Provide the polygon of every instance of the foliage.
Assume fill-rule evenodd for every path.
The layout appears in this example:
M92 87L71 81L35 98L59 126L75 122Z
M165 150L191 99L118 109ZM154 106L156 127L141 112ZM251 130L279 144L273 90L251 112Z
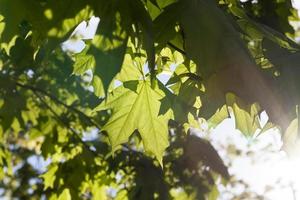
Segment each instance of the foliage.
M209 141L190 135L190 128L198 128L203 123L207 123L211 129L233 113L237 127L248 137L252 137L257 131L263 131L276 125L287 131L285 138L297 138L295 128L296 108L299 102L298 65L300 47L291 39L295 33L289 22L289 18L297 21L298 17L289 0L275 1L242 2L235 0L129 0L125 1L113 0L60 1L48 0L0 0L0 178L4 196L26 199L38 199L42 197L49 199L209 199L217 198L215 183L218 179L229 180L227 169ZM99 17L101 21L94 37L88 37L75 27L80 23L87 31L92 25L85 22L93 16ZM82 51L77 52L64 49L62 42L67 41L77 41L85 46ZM259 122L259 113L265 109L269 115L270 122L262 128ZM47 169L43 170L31 163L32 159L47 160ZM158 77L165 74L172 75L167 81ZM286 139L287 145L293 141ZM96 137L89 136L96 132ZM292 127L287 129L290 122Z

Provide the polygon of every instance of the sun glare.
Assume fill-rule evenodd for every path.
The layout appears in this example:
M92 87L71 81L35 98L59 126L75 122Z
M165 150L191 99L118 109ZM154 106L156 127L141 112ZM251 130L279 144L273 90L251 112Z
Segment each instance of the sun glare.
M258 136L252 140L246 139L235 127L233 118L225 120L209 134L208 138L219 152L225 163L229 168L229 172L233 177L226 186L219 184L220 195L219 199L224 200L233 199L238 196L243 197L243 194L247 194L251 193L263 198L261 199L280 200L293 200L300 199L300 156L291 158L282 150L282 140L279 130L275 128L268 131ZM262 121L266 121L266 115L262 116ZM254 197L251 199L256 199L259 197ZM244 199L249 199L249 197L245 197Z

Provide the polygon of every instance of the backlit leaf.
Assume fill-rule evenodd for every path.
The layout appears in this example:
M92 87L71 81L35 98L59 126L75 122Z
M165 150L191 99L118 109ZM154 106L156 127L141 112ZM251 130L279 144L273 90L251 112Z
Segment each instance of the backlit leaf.
M161 104L160 101L164 95L161 91L153 90L148 82L144 81L133 81L129 82L125 82L123 87L121 86L114 90L112 92L108 97L106 103L97 109L112 109L112 116L103 128L108 133L113 150L117 149L117 146L128 141L129 136L137 129L141 135L145 150L154 154L162 166L162 158L165 148L169 145L168 138L168 122L169 118L168 114L159 114Z
M56 177L55 174L58 169L58 166L56 165L52 165L54 166L50 166L48 170L45 174L41 175L41 176L44 180L44 189L51 188L53 188L54 184L53 186L55 179L56 181Z
M92 69L95 67L95 58L91 55L77 55L75 60L73 73L77 75L83 75L87 70Z

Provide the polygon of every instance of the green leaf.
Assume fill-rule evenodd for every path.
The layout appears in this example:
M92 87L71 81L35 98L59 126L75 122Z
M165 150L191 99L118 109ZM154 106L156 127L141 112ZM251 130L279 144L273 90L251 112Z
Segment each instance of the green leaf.
M243 47L242 42L237 31L235 31L230 21L222 12L214 1L196 0L188 0L182 2L182 10L181 21L184 33L186 49L187 54L197 65L198 74L205 78L209 77L218 70L225 67L230 63L237 62L237 53L244 52L246 48Z
M269 112L270 119L277 119L271 121L279 125L284 129L286 128L290 121L292 121L295 117L294 108L299 105L300 99L299 88L300 90L299 78L298 76L300 71L299 67L300 57L300 50L298 49L297 51L285 48L268 39L263 39L262 44L264 50L263 55L274 65L273 69L277 74L274 82L274 86L273 90L280 94L276 100L276 101L280 102L283 108L283 112L276 115ZM274 109L278 110L278 106Z
M262 134L263 133L264 133L269 130L276 127L273 123L268 122L262 127L261 128L261 129L257 135L256 136L256 137Z
M106 92L111 82L118 72L120 72L123 61L126 48L127 44L127 40L126 35L122 34L121 39L117 38L115 38L111 39L103 35L96 35L94 39L93 40L93 44L89 52L93 54L95 57L96 65L95 69L94 74L100 77L102 81L104 88Z
M3 32L5 27L5 23L3 21L4 17L0 14L0 40L1 42L1 38L2 32Z
M300 145L300 141L299 120L299 107L297 104L296 109L296 113L297 117L293 120L290 123L284 133L283 138L283 146L282 148L291 156L299 156L300 150L299 143Z
M219 108L216 112L210 119L209 117L208 124L209 128L214 128L218 125L224 120L229 117L229 115L228 110L226 105L222 106L220 109Z
M95 67L95 60L94 56L90 55L82 55L80 54L75 57L75 62L73 66L74 67L73 72L74 74L79 75L83 75L87 70L92 69Z
M273 64L277 67L280 68L295 68L299 67L300 56L300 52L299 48L296 52L295 50L291 51L290 49L284 48L279 45L276 43L268 39L264 39L262 43L264 50L265 48L264 54L270 61Z
M227 105L231 107L232 108L235 120L236 128L238 129L244 134L249 137L252 137L257 129L261 128L260 125L258 116L260 111L260 107L257 104L247 105L240 99L234 95L229 93L226 96Z
M188 130L191 128L198 128L200 127L200 123L199 123L198 119L195 118L193 114L189 112L187 115L187 122L183 124L183 126L185 133L188 133Z
M70 191L67 187L66 189L64 189L62 193L59 195L58 200L71 200L72 199L71 196Z
M157 6L156 0L151 0L146 2L146 6L150 16L151 16L152 19L154 19L160 14L161 10L160 11L158 4Z
M182 9L179 3L175 3L177 4L172 4L164 9L164 10L154 21L155 36L155 40L163 45L164 45L169 41L175 37L176 32L175 28L176 24L178 21L180 16L177 14L182 11L180 10Z
M154 37L154 30L153 23L151 17L145 8L145 6L138 0L130 0L131 4L132 10L135 14L135 20L140 23L139 24L141 28L142 34L142 38L143 46L147 54L148 67L149 69L152 81L154 80L155 76L155 58Z
M101 80L98 76L95 75L93 76L92 85L94 89L94 94L98 97L105 97L105 92L103 86L103 84Z
M25 2L21 0L16 0L12 1L6 0L0 0L0 13L4 18L5 28L3 34L1 38L1 42L8 43L11 41L14 36L19 34L19 26L21 22L26 21L32 25L33 32L33 36L36 40L40 42L48 36L48 39L62 39L68 33L77 25L82 21L88 19L92 14L92 10L84 2L76 1L78 2L63 1L65 2L47 1L43 2L31 0ZM60 42L55 42L56 46Z
M1 38L1 42L3 42L8 43L13 37L19 33L19 26L23 19L24 20L37 20L38 18L42 19L42 11L41 7L37 1L33 1L31 0L27 2L26 2L19 0L12 1L6 0L1 0L0 3L1 7L0 8L0 13L4 18L5 28L3 34ZM35 12L31 11L35 10Z
M157 0L157 4L158 4L160 8L165 8L165 7L178 1L179 0Z
M112 92L108 97L107 102L103 104L97 109L112 109L112 115L108 122L104 125L103 130L108 132L113 151L117 148L117 146L128 141L129 136L137 129L139 132L142 138L145 150L155 155L162 166L162 157L164 151L169 144L168 139L168 122L170 117L169 113L163 114L159 113L161 105L160 99L164 98L164 94L159 90L153 90L151 87L149 82L145 81L132 81L124 83L124 86L121 86L114 90Z
M297 118L293 120L292 120L285 132L283 138L283 148L287 153L291 154L295 154L296 150L298 149L299 152L299 146L298 129L298 118Z
M149 0L152 4L159 8L159 5L158 5L156 0Z
M211 190L208 195L207 200L217 200L220 194L219 190L218 189L217 185L214 185L212 189Z
M107 196L106 193L107 187L103 185L100 185L96 183L94 183L92 187L92 189L93 199L96 200L100 199L103 200L107 200Z
M145 61L146 63L146 58L140 56L133 58L132 57L130 54L126 54L124 58L124 60L121 71L117 75L115 78L120 81L123 82L125 82L135 80L140 80L143 76L143 68Z
M262 39L263 37L273 41L274 42L281 46L285 48L292 49L295 47L299 46L281 32L277 31L270 27L266 25L252 19L247 15L245 10L237 5L235 5L229 7L230 12L234 15L239 18L238 23L242 30L253 39ZM279 11L278 9L272 8L274 10ZM286 25L290 27L290 23ZM288 9L288 8L284 6L285 8L283 9ZM281 16L277 13L275 15Z
M128 200L127 194L128 195L126 190L122 190L118 192L115 198L115 200Z
M282 98L276 91L276 86L270 78L266 74L261 72L259 66L257 66L254 59L247 48L247 46L240 36L240 30L236 28L237 24L224 13L217 3L213 1L197 0L188 0L183 2L184 6L181 21L185 39L185 43L187 56L197 64L197 72L199 76L203 78L203 82L205 87L205 92L201 97L203 105L200 111L201 116L208 118L212 116L219 107L225 104L225 94L231 92L235 94L245 101L250 103L259 102L262 107L269 115L272 122L280 124L285 124L287 120L282 120L285 111Z
M48 188L53 188L54 180L55 182L56 178L55 174L58 169L58 166L56 165L52 165L48 168L47 172L40 176L44 179L44 190L46 190Z

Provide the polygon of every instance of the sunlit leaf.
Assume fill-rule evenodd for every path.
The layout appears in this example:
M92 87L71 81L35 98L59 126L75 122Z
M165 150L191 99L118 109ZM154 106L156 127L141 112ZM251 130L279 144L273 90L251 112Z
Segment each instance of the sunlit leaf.
M64 189L62 193L59 195L58 200L71 200L72 198L71 197L70 190L66 188L67 189Z
M95 58L91 55L78 55L77 57L76 55L76 60L75 60L73 73L77 75L83 75L87 70L92 69L95 67Z
M54 182L56 179L56 178L55 174L58 169L58 166L56 165L52 165L54 166L50 166L48 170L45 174L41 175L41 176L44 180L44 189L51 188L53 188L54 184Z
M105 103L97 109L112 109L112 116L102 129L108 132L113 150L117 149L117 146L128 141L129 136L130 136L136 128L142 137L145 150L154 154L162 166L162 158L165 148L169 145L168 138L168 122L169 118L167 114L163 115L159 113L161 104L159 100L163 98L164 94L160 91L153 90L150 86L148 82L142 81L133 81L131 82L125 82L123 87L121 86L114 90L112 92Z
M244 134L249 137L253 136L256 130L260 128L260 125L258 116L260 112L260 108L257 104L247 105L238 98L232 94L227 94L226 98L227 100L227 105L231 106L234 115L236 127L238 129Z

